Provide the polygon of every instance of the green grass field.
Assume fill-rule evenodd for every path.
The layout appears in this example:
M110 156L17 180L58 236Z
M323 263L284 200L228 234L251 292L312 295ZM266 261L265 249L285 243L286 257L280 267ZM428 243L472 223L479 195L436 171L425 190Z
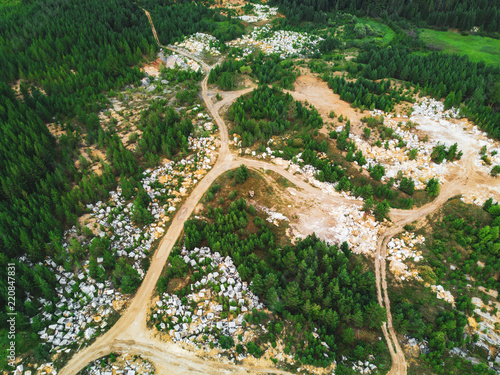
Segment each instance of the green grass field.
M394 37L395 33L390 27L385 24L370 19L364 18L358 18L357 20L358 22L363 24L368 25L374 29L382 34L382 37L373 37L372 39L380 41L384 44L388 44Z
M472 35L466 36L450 31L438 31L427 29L421 29L420 38L428 45L432 45L442 49L443 52L460 54L463 55L468 55L472 61L483 61L488 64L500 66L500 40Z

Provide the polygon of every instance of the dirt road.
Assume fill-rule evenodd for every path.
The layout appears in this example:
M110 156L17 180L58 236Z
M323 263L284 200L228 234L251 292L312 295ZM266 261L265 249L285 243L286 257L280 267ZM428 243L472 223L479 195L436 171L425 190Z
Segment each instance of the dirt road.
M143 8L141 8L145 13L151 26L152 32L156 42L158 45L158 46L162 47L162 46L157 35L156 29L155 29L153 21L149 12Z
M172 223L157 249L145 278L125 312L110 330L96 340L93 344L77 353L60 372L60 374L75 374L89 363L111 352L127 352L140 355L153 362L159 374L191 374L228 372L232 374L247 373L287 373L273 368L264 368L256 366L238 366L198 357L191 351L182 349L178 344L166 343L152 336L152 331L148 330L146 323L150 301L159 277L165 265L171 250L182 232L184 223L190 216L201 198L218 176L243 164L256 169L269 169L279 174L309 194L311 198L334 204L341 203L358 206L362 205L361 201L332 196L323 192L274 164L247 158L242 158L232 154L228 146L228 128L218 113L222 107L231 103L240 96L250 92L252 88L224 94L224 99L214 104L207 85L208 75L212 68L192 54L169 46L161 46L150 14L145 11L152 28L155 39L160 46L174 51L198 62L207 74L201 83L202 97L208 111L219 127L221 145L215 165L192 191L175 215ZM387 243L407 224L422 218L438 209L451 197L467 189L476 189L473 167L472 161L457 171L455 180L443 186L437 199L421 208L409 211L393 210L391 216L395 225L386 231L378 240L375 259L378 304L387 309L387 322L382 328L392 357L392 367L389 374L407 374L407 364L392 324L386 277L386 255ZM301 98L305 93L297 92L294 97Z
M328 196L290 173L275 165L261 161L237 157L231 154L228 145L228 132L226 124L219 115L220 108L252 90L251 88L231 93L223 100L214 104L209 96L207 84L208 74L212 68L187 52L177 50L172 47L164 47L182 54L200 63L207 72L202 84L202 97L220 132L221 144L216 164L198 184L182 205L175 216L171 225L162 240L153 258L149 269L141 285L131 303L122 316L108 332L98 338L92 345L77 353L60 372L60 374L75 374L91 362L113 351L122 350L139 354L155 363L159 370L163 368L166 372L159 373L214 373L213 369L224 369L232 373L245 372L265 372L286 373L277 370L252 366L245 367L230 365L225 365L215 361L201 360L188 351L182 351L182 355L171 354L173 350L181 350L176 346L164 343L153 337L145 324L149 308L149 301L172 248L182 232L184 223L188 219L201 198L218 176L231 169L237 168L243 163L252 168L263 168L272 170L286 178L299 187L326 200L333 202L354 202L341 197L334 197ZM183 368L183 372L177 372L179 368ZM151 24L152 20L146 11ZM354 204L362 205L359 201Z

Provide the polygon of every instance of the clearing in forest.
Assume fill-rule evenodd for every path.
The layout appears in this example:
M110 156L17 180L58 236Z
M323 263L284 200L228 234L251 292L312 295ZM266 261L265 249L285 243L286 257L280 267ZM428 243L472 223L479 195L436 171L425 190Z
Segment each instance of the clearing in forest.
M332 110L338 115L342 114L345 117L356 123L361 121L361 118L368 114L370 112L364 111L367 113L358 112L347 102L340 99L340 95L336 94L329 88L327 83L321 80L320 78L308 75L300 75L295 82L294 91L289 93L297 100L307 101L315 107L325 120L326 120Z
M451 31L439 31L428 29L422 29L420 37L427 45L436 47L444 52L469 56L470 60L478 62L483 61L490 65L500 66L500 41L492 38L473 35L464 35Z

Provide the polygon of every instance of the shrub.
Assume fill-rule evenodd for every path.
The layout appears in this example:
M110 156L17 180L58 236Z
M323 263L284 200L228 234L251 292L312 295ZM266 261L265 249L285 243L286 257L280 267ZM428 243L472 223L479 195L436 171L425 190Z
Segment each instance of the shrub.
M368 197L370 198L366 199L363 205L363 211L367 212L373 209L375 202L373 198L374 197Z
M251 341L247 343L246 348L247 346L247 351L255 357L258 358L262 355L262 349L257 345L253 342Z
M418 149L411 149L409 152L409 160L415 160L417 156L418 152Z
M425 266L419 266L418 269L420 274L425 282L427 282L433 285L437 283L437 277L432 268L429 266L423 265Z
M453 145L447 150L444 144L437 144L434 148L431 154L431 158L434 162L438 164L442 163L445 158L449 161L460 160L463 154L462 151L457 152L457 142Z
M226 349L224 350L230 349L235 346L234 340L231 336L227 336L223 335L219 337L219 343L222 349Z
M385 174L385 169L382 165L378 164L376 165L370 169L370 175L374 180L378 181L382 180L381 179Z
M401 180L400 184L399 189L409 195L413 195L415 187L415 185L414 181L410 178L405 177Z
M434 197L438 195L439 193L440 187L439 182L437 178L433 178L429 180L426 186L426 190L428 193L430 197Z
M371 133L371 129L366 127L363 129L363 133L366 139L370 138Z
M500 165L495 165L497 166L494 166L491 170L490 174L494 177L496 177L499 173L500 175Z
M390 207L388 202L385 199L383 202L379 202L376 206L374 212L375 217L377 221L383 221L384 218L388 218L389 211Z
M129 142L134 142L136 141L138 137L138 133L136 132L134 132L130 134L128 138Z
M242 184L247 180L249 172L248 173L248 168L244 165L242 164L236 171L235 175L235 179L238 184Z

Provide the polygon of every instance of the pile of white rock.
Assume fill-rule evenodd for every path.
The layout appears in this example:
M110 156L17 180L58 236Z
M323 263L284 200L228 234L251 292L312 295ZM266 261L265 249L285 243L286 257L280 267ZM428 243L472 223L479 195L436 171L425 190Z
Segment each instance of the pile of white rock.
M143 78L140 82L140 86L144 88L146 92L151 93L158 87L162 89L163 94L171 93L171 89L167 87L169 80L160 79L160 77L146 73L146 77ZM155 92L152 98L161 98ZM112 104L118 101L115 99L111 99ZM172 64L171 68L175 67Z
M337 224L333 227L325 229L321 231L316 231L317 235L331 245L347 242L351 250L355 253L368 254L372 254L376 247L377 237L381 228L379 224L375 219L373 215L366 213L355 207L343 204L339 204L330 214L336 218ZM264 159L268 157L277 165L281 166L286 170L295 175L299 174L303 176L305 181L318 188L325 193L334 196L339 196L346 199L359 200L363 199L351 196L348 192L335 190L338 183L322 182L316 179L317 171L312 165L299 165L303 161L298 154L296 159L297 163L274 155L283 151L274 152L268 147L265 154L257 155ZM255 157L257 152L246 149L245 152ZM237 145L241 142L235 137L233 141ZM295 236L301 238L306 238L297 232Z
M191 293L185 296L185 303L174 294L165 293L161 295L152 312L153 321L160 330L167 332L173 341L182 341L187 343L196 342L208 345L209 341L215 343L220 334L236 337L244 332L242 325L245 313L254 309L260 310L265 307L249 289L247 283L242 281L232 260L228 255L225 259L217 252L212 253L208 246L191 250L183 249L181 254L185 263L189 265L191 269L202 273L202 279L189 285ZM224 305L219 303L219 297L227 297L229 310L224 310ZM207 270L207 265L211 265L211 272Z
M154 238L151 234L155 231L154 227L138 228L132 222L131 216L133 212L132 203L127 204L121 194L121 190L120 188L115 192L110 192L111 199L107 204L100 201L95 204L86 205L91 212L91 217L96 219L96 223L103 226L106 230L98 232L100 237L104 237L107 233L113 233L110 238L111 240L111 248L116 251L118 257L127 257L134 261L133 268L137 270L140 276L144 277L144 272L141 265L141 260L146 257L146 253L150 250ZM154 202L147 208L155 217L164 214L164 208L158 206L158 203ZM156 194L150 190L148 193L156 197ZM108 204L114 202L114 207ZM143 185L149 186L143 182ZM158 195L162 194L158 191Z
M215 158L216 145L215 147L216 138L211 135L207 137L198 137L200 138L189 137L188 140L189 144L188 149L194 151L198 151L197 171L203 171L210 170L212 166L212 162ZM213 123L207 122L203 125L205 130L209 131L213 131Z
M289 221L288 217L282 214L264 206L260 206L256 205L255 208L264 212L269 216L266 218L266 222L267 221L274 224L274 225L279 226L279 222L282 221Z
M411 119L419 122L417 128L439 136L441 143L450 144L457 142L460 148L470 151L468 157L472 157L476 168L485 174L489 175L493 166L500 165L500 142L499 142L488 137L487 133L479 130L477 126L471 126L467 121L456 123L448 120L451 118L456 118L460 117L459 110L455 108L445 111L444 106L442 102L425 98L420 104L416 103L414 109ZM482 159L481 149L486 146L486 152L487 162ZM423 119L431 121L420 121Z
M500 142L490 139L485 132L480 131L475 125L471 132L475 135L478 140L480 148L486 147L486 153L483 155L486 157L486 161L482 159L481 151L479 154L479 160L475 160L475 166L482 170L485 174L490 174L491 170L494 166L500 165Z
M481 189L474 192L467 192L465 193L460 197L461 201L462 201L468 204L474 204L478 206L483 206L486 201L491 197L494 192L489 189L485 188L486 189ZM498 194L498 191L495 192Z
M297 164L292 160L286 160L276 156L272 157L275 164L283 167L291 173L294 174L299 174L303 176L304 180L313 186L318 188L323 192L330 195L336 196L340 196L346 199L362 199L351 196L349 192L343 191L337 191L336 189L338 182L333 183L329 182L323 182L319 181L316 177L318 170L314 167L312 165L306 164L302 166L298 163L302 163L301 154L299 153L296 158ZM278 154L282 152L281 149Z
M99 359L90 363L87 367L80 372L81 375L117 375L121 374L126 375L151 375L155 374L155 367L148 361L136 356L127 353L118 356L112 363L110 360Z
M53 362L47 362L49 363L44 363L36 367L36 371L34 373L30 370L24 370L24 365L20 363L12 373L14 375L30 375L35 374L52 375L56 375L57 371L54 366ZM7 374L6 370L2 373Z
M438 101L432 98L424 97L420 103L416 102L413 106L412 116L425 116L430 118L434 120L438 120L446 118L460 118L460 109L453 107L449 110L445 110L443 101Z
M50 344L52 348L59 352L63 351L70 352L64 347L78 340L83 330L85 339L89 339L97 332L105 328L108 324L102 319L113 312L120 309L129 297L115 290L109 280L103 283L98 283L88 275L88 261L82 270L76 273L65 271L63 267L58 265L48 256L45 261L37 264L51 270L54 274L58 284L54 291L59 300L54 306L43 298L38 301L42 304L38 317L49 324L42 330L37 332L41 339ZM29 266L35 266L24 256L18 259ZM28 294L26 302L33 300ZM51 307L56 311L49 313Z
M353 363L352 369L357 372L361 374L369 374L373 371L377 369L377 366L368 362L368 361L363 362L361 361L356 362L358 363Z
M202 107L198 105L197 105L192 109L192 113L196 114L196 125L200 126L203 130L208 131L211 133L215 133L217 129L216 125L214 125L212 118L207 114L204 112ZM215 147L210 147L211 151L215 150ZM215 139L211 138L213 142L214 145L215 143Z
M420 141L417 135L409 131L402 128L406 125L405 121L401 122L401 127L397 126L399 122L389 117L389 115L381 111L376 110L371 112L373 116L385 115L384 126L393 129L394 134L400 136L403 141L406 145L398 148L399 140L395 139L387 140L388 148L385 148L385 141L380 147L371 144L364 139L355 134L350 133L350 139L354 141L358 150L362 151L367 163L366 167L378 164L383 165L386 171L385 176L381 177L383 181L387 181L391 178L396 178L400 172L403 177L413 178L416 189L425 189L426 184L431 178L438 177L446 173L449 163L446 159L440 164L434 163L431 158L432 151L439 142L431 140L424 142ZM417 156L415 160L410 160L409 151L413 149L417 149ZM335 130L342 131L344 127L342 126ZM394 186L399 187L399 183L397 180ZM452 146L451 142L448 146Z
M145 170L141 184L152 201L147 208L156 221L147 227L138 228L132 223L133 207L133 202L126 203L120 188L114 192L110 192L110 201L106 203L100 202L86 206L91 212L91 217L96 219L96 223L104 227L106 231L100 231L99 236L104 237L108 231L111 235L112 249L116 249L118 257L128 257L135 261L133 266L143 278L144 272L141 267L141 259L146 257L146 252L150 250L154 240L162 235L164 231L164 227L169 219L166 215L176 211L176 205L191 187L196 184L211 166L209 154L215 152L209 148L214 147L212 138L205 138L197 139L189 137L189 149L198 151L198 161L194 162L194 157L183 159L177 163L169 162L164 165L153 170ZM160 205L159 200L163 196L168 196L165 205Z
M160 58L165 64L167 68L175 69L173 68L177 67L182 70L186 70L201 71L201 67L199 63L182 55L175 53L170 54L165 56L164 54L160 53Z
M253 156L258 158L259 159L264 159L268 158L273 159L275 158L274 152L268 147L266 147L266 151L262 153L246 148L244 151L245 154ZM234 141L229 141L230 144L234 144L237 148L238 147L242 148L242 142L238 137L234 137Z
M442 299L451 304L455 307L455 303L454 296L449 291L445 290L443 286L441 285L430 285L432 292L436 292L436 296L438 299Z
M403 261L407 259L413 259L414 262L418 262L423 259L422 252L414 248L425 243L425 237L421 235L416 236L414 232L403 232L400 238L392 238L387 246L387 251L389 255L387 258L389 260L394 260Z
M338 204L330 211L330 215L334 217L336 221L336 225L329 230L333 233L333 240L328 240L327 242L340 244L344 242L347 242L351 251L357 254L365 254L369 255L374 253L377 245L378 233L383 230L382 226L375 220L374 216L369 214L354 206L343 204Z
M251 33L232 41L225 43L231 47L238 47L243 48L243 55L245 56L253 52L256 47L261 50L266 54L271 54L278 53L282 59L289 57L302 57L317 50L318 43L324 39L314 35L303 32L298 32L281 30L273 31L267 26L260 28L255 28ZM270 35L265 37L268 33Z
M390 269L393 274L402 280L409 278L412 278L422 282L422 279L417 271L414 267L409 268L407 264L403 262L406 260L411 260L416 263L423 259L421 251L415 248L425 243L425 237L421 235L416 236L413 232L404 232L400 238L392 238L387 246L387 255L386 259L390 261Z
M194 54L199 55L205 53L216 56L220 54L220 50L215 46L219 43L218 39L211 35L198 32L184 39L184 41L180 43L176 42L175 46L186 50Z
M480 298L473 297L472 302L476 307L474 311L480 318L480 322L478 322L476 327L472 327L475 333L479 334L479 342L482 342L487 348L492 347L500 348L500 330L496 328L500 322L500 303L497 301L491 301L487 304L484 304ZM496 315L494 309L496 308L497 310Z
M271 17L276 16L278 9L277 7L272 7L265 5L257 4L253 4L253 15L243 15L235 17L247 22L253 23L256 22L269 20Z
M304 180L313 186L321 189L321 191L330 195L339 196L348 199L363 199L351 196L349 192L335 190L338 183L322 182L316 179L318 171L316 168L308 164L301 166L302 161L300 152L296 157L295 161L283 159L279 155L283 154L283 150L274 151L270 148L266 146L266 152L258 153L247 148L244 150L245 154L257 157L259 159L268 159L293 174L298 174L304 177ZM241 148L242 143L237 136L230 142ZM321 157L326 157L326 154L320 154ZM272 143L272 139L269 142L270 145Z
M77 273L67 272L48 257L45 266L51 268L55 274L59 285L56 290L59 301L55 306L56 310L52 315L40 309L42 320L54 322L38 333L41 339L51 344L57 351L75 341L80 331L84 330L84 337L87 341L108 325L104 319L116 310L119 310L128 297L122 294L115 289L110 280L100 283L90 277L89 272L89 260L85 262L83 269ZM119 187L116 192L110 192L110 199L108 203L99 202L87 206L95 223L105 230L98 233L99 238L110 234L111 249L116 251L116 256L130 259L132 266L142 278L145 274L141 262L151 248L153 242L164 230L155 224L141 228L136 227L132 222L132 203L126 204ZM169 166L153 171L147 170L145 178L141 181L149 196L154 199L167 192L165 188L157 189L151 188L150 183L155 182L159 171L169 171L173 167ZM148 209L157 221L165 214L165 209L159 206L157 202L153 202ZM76 233L75 227L65 232L68 239ZM104 258L97 258L97 263L102 264ZM68 249L67 242L62 245ZM46 303L45 299L41 301L42 305ZM72 296L67 298L64 294Z
M214 138L211 136L207 138L189 138L189 149L196 153L176 163L170 162L153 170L148 169L144 173L141 184L152 201L147 209L153 215L155 222L140 229L133 224L133 203L127 203L123 197L120 187L115 191L110 192L109 202L99 202L87 205L92 220L98 228L94 230L99 237L108 236L111 241L111 249L116 251L117 257L127 258L142 279L145 274L141 263L151 249L153 241L164 233L164 227L170 219L168 214L176 211L176 206L191 187L195 185L211 167L211 156L215 151ZM41 339L51 344L57 352L70 350L63 347L81 339L89 340L108 326L105 318L115 311L119 311L129 297L117 291L110 278L101 284L89 276L89 260L84 263L83 268L75 273L66 271L48 257L45 262L40 264L51 269L54 273L59 285L55 291L59 300L55 307L55 313L48 313L41 307L40 312L41 320L52 323L38 333ZM62 245L68 249L70 239L75 236L76 231L74 227L65 232L66 243ZM168 196L166 205L160 204L158 199L163 196ZM103 257L96 260L100 266L103 262ZM48 301L41 299L42 306ZM30 263L25 257L22 261ZM31 300L29 294L27 300Z
M377 245L378 234L383 230L383 226L375 220L374 216L361 210L355 206L339 203L333 205L323 204L323 209L328 212L329 218L327 217L318 224L317 221L312 220L306 215L300 226L304 230L308 229L316 234L317 237L323 240L330 245L339 245L346 241L351 251L357 254L373 255ZM298 238L306 238L305 234L294 232L294 236ZM325 226L325 220L329 222ZM299 213L299 217L304 216Z
M408 340L408 344L410 347L414 347L418 346L422 354L428 354L430 351L428 347L428 341L424 339L421 341L408 335L404 335L404 339Z

